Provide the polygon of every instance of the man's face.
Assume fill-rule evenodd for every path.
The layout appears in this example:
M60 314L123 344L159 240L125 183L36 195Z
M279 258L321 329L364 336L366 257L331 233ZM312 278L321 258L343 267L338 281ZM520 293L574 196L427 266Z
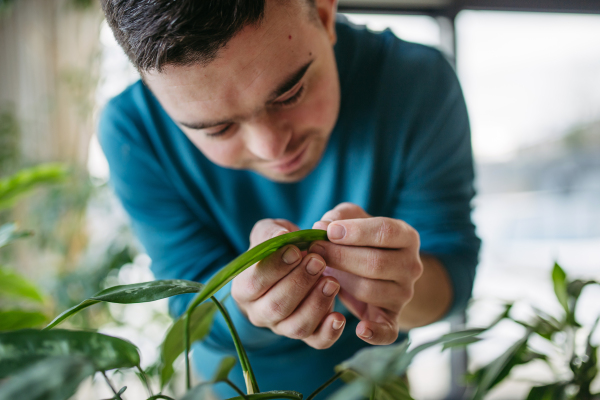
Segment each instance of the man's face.
M259 26L248 26L230 40L209 65L167 66L160 73L153 71L144 74L145 80L166 111L195 145L214 163L229 168L253 170L272 180L282 182L296 182L305 177L320 161L338 116L340 98L339 81L333 50L335 39L335 0L317 0L318 15L312 15L306 0L289 1L267 0L264 19Z

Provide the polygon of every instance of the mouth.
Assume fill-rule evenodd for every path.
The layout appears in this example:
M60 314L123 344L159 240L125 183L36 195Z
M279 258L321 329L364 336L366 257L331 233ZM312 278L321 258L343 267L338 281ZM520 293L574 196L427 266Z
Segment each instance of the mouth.
M270 168L275 171L282 174L288 174L294 172L302 165L302 162L307 152L309 142L307 141L296 153L285 159L274 164L270 164Z

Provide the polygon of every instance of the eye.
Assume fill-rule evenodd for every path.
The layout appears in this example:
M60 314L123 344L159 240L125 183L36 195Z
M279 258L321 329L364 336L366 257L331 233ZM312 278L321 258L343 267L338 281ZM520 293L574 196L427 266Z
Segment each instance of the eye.
M209 128L212 129L216 129L213 131L206 131L205 133L207 137L214 138L219 137L227 133L227 131L231 128L232 124L228 124L221 127Z
M274 106L283 107L292 105L298 102L302 95L304 91L304 87L303 85L298 87L295 91L290 94L289 97L285 98L282 100L276 101L272 103Z

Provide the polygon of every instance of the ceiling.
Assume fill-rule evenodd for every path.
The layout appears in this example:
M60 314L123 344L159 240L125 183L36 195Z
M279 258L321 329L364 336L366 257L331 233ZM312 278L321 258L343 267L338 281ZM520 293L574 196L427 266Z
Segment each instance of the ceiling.
M339 0L339 11L345 11L398 12L454 16L463 9L480 10L550 12L575 13L591 13L600 14L600 0Z

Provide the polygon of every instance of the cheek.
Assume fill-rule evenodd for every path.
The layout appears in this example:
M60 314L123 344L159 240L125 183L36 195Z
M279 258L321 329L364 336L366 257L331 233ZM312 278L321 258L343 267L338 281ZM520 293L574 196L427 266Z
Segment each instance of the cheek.
M336 77L328 77L317 84L311 93L307 97L303 103L292 112L291 118L293 118L295 127L302 129L318 129L328 134L333 127L337 118L339 107L339 92Z

